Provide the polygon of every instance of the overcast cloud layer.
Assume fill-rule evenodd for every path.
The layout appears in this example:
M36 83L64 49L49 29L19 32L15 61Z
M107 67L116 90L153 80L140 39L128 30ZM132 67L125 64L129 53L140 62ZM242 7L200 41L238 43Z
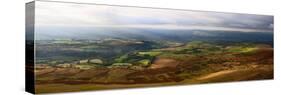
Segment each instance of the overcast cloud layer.
M224 13L212 12L188 11L176 10L171 10L155 9L147 8L125 7L97 5L78 4L66 3L42 2L36 2L36 27L87 27L110 28L117 28L136 29L141 28L150 29L167 29L190 30L217 30L228 31L251 32L273 32L273 16L257 15Z

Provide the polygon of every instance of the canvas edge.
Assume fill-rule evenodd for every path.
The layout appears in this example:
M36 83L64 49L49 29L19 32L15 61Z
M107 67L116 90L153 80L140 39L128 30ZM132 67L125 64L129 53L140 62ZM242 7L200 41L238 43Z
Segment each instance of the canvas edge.
M25 91L30 93L35 94L35 82L34 65L34 33L35 15L35 1L32 1L25 4L25 37Z

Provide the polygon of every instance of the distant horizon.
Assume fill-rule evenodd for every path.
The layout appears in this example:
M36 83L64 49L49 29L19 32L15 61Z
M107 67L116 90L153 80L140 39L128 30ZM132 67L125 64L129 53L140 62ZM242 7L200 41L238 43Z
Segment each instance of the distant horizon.
M42 2L37 2L36 4L37 8L35 13L36 17L35 24L36 29L44 27L55 27L66 28L77 27L84 28L82 27L103 28L105 29L110 28L120 29L128 31L142 29L156 29L179 30L213 30L226 31L249 32L273 32L274 24L273 20L273 16L260 15L246 14L230 13L212 12L192 11L186 10L180 10L158 9L150 8L128 7L124 7L105 5L87 5L71 3L64 3ZM38 31L34 30L37 32L42 32Z

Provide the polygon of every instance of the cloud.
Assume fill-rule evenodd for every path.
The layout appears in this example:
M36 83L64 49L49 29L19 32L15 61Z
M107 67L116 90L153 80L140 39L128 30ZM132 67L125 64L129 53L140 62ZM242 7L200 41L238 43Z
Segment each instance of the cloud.
M73 27L101 27L108 28L106 27L119 28L129 28L133 29L144 28L172 29L201 30L211 30L230 31L253 32L273 32L273 16L258 15L242 14L237 14L214 12L188 11L178 10L169 10L145 8L129 7L106 6L102 5L87 5L67 3L41 2L36 3L37 8L36 13L36 26L46 26L50 27L54 26Z
M162 29L171 30L204 30L209 31L207 30L212 31L225 31L238 32L236 31L243 32L270 32L270 30L253 29L242 28L228 27L211 26L184 26L168 24L153 25L141 24L137 25L135 24L133 25L96 25L82 26L79 27L87 27L100 28L98 29L104 28L127 29L160 29L164 30Z

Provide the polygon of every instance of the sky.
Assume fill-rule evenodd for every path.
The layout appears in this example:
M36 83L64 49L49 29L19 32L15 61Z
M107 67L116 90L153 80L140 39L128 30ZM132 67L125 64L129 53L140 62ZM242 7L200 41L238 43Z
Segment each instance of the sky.
M83 4L67 3L45 2L40 1L36 3L36 13L35 26L38 27L82 27L105 28L134 29L163 29L186 30L215 30L226 31L249 32L273 32L273 16L262 15L244 14L225 13L217 12L190 11L188 10L173 10L165 9L149 8L129 7L111 6L103 5Z

